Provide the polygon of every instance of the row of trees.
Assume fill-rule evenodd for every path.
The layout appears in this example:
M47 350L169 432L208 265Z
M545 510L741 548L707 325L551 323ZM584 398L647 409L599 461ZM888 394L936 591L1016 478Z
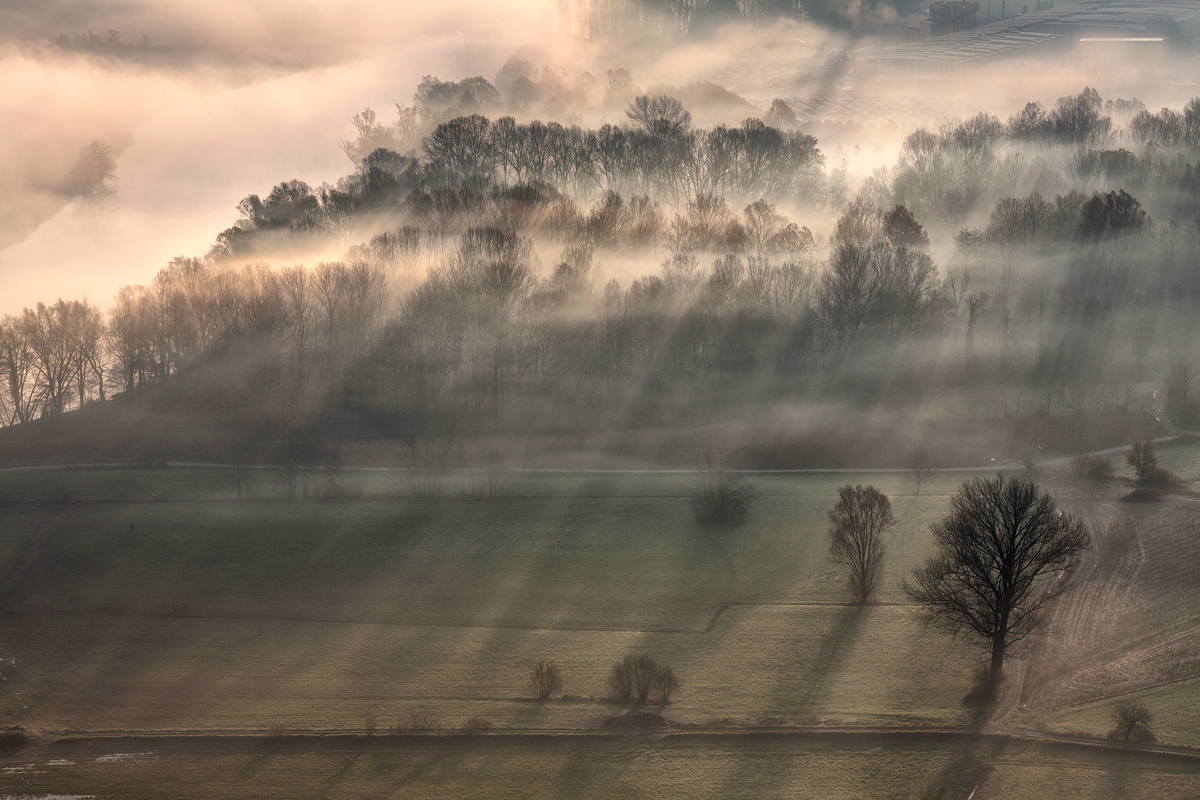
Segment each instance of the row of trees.
M628 102L626 126L606 125L593 131L574 125L483 116L500 93L481 77L456 83L427 78L395 128L380 125L369 110L353 118L359 137L343 143L357 170L334 185L313 189L297 180L278 185L265 200L251 194L239 206L243 219L219 236L214 256L245 256L300 237L354 229L357 220L382 215L427 227L433 234L459 234L469 227L498 223L502 228L537 216L560 236L578 234L579 203L598 203L596 214L619 198L645 212L648 225L693 206L724 202L739 206L759 199L796 205L833 206L843 202L824 173L824 158L814 138L791 129L795 118L785 104L775 103L765 122L751 117L738 126L693 130L691 113L671 95L639 95ZM877 172L863 190L874 206L905 205L921 218L959 224L980 208L1021 195L1058 196L1073 219L1060 226L1076 234L1080 207L1092 198L1077 184L1102 184L1105 197L1122 189L1138 189L1175 216L1192 216L1200 206L1198 164L1188 163L1187 134L1170 140L1180 147L1167 152L1146 130L1146 111L1134 117L1125 139L1141 145L1141 152L1095 148L1113 137L1112 102L1105 104L1093 89L1060 99L1050 111L1032 103L1005 124L988 113L947 125L937 132L920 129L906 138L894 170ZM1178 115L1180 130L1190 130L1200 109L1200 98ZM609 95L621 96L629 74L610 75ZM674 244L672 236L630 241L635 246Z
M747 119L741 126L691 130L689 113L669 97L640 98L630 107L631 127L606 125L595 131L536 121L518 125L510 116L492 121L480 115L458 117L438 125L422 143L420 158L377 148L363 158L359 170L337 185L315 190L298 180L277 185L265 200L254 194L240 202L241 221L219 235L214 255L243 255L278 244L283 236L300 237L330 230L363 215L410 214L439 234L446 232L447 209L462 214L489 201L513 200L534 206L551 205L564 198L585 203L598 198L607 206L613 196L646 198L643 203L665 202L676 209L707 202L749 203L761 199L802 203L821 200L824 160L814 137L770 127L757 119Z
M875 175L866 186L879 203L903 203L921 217L959 224L980 206L987 207L1007 195L1028 194L1031 189L1044 195L1064 194L1100 183L1104 189L1135 189L1152 195L1156 203L1184 217L1196 214L1195 191L1185 178L1184 171L1196 169L1188 161L1197 142L1191 131L1200 123L1200 99L1191 101L1182 114L1167 110L1157 117L1142 110L1124 129L1117 129L1098 93L1086 88L1080 95L1061 98L1050 111L1033 102L1005 123L986 112L967 120L948 123L937 132L920 128L905 139L894 170ZM1110 143L1126 144L1138 152L1104 146Z

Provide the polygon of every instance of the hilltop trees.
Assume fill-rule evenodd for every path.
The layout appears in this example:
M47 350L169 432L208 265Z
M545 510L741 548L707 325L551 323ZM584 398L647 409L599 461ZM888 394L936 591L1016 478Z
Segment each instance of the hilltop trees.
M831 558L848 570L848 585L856 605L866 604L878 585L885 549L883 535L896 524L888 497L872 486L863 487L846 485L838 489L839 501L829 513L830 526Z
M1090 543L1090 534L1082 522L1059 509L1053 498L1027 479L1001 476L965 482L953 500L950 513L931 527L938 550L904 585L905 592L925 609L931 620L955 634L964 633L978 637L990 646L990 664L985 695L994 699L1001 680L1004 658L1010 647L1038 629L1046 604L1070 588L1070 577Z

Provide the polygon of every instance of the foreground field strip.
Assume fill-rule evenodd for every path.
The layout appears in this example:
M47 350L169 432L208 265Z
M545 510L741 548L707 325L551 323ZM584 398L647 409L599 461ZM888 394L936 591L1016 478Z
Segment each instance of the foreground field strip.
M70 749L91 750L151 751L156 755L222 751L241 754L248 751L359 752L364 750L415 747L456 748L488 743L543 746L581 742L641 739L665 745L688 746L701 743L787 741L825 746L832 744L851 748L895 745L957 744L965 741L1034 742L1069 750L1117 753L1154 759L1170 759L1200 766L1200 750L1182 746L1130 743L1080 736L1015 729L982 729L968 726L908 727L774 727L620 730L547 729L476 732L447 731L365 735L341 731L290 733L281 735L179 731L149 735L121 732L78 733L27 747L45 749L57 755Z

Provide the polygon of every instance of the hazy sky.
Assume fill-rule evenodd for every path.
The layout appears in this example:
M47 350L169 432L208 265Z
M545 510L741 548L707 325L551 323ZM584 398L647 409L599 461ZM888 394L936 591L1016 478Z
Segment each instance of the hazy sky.
M203 254L219 231L237 219L236 203L249 193L265 193L277 182L298 177L315 186L350 172L351 167L336 142L352 132L348 117L369 104L390 122L396 102L408 102L424 73L446 78L493 74L513 51L554 24L543 0L450 0L421 11L409 3L318 1L303 5L289 2L44 2L0 1L0 120L0 313L10 313L38 301L86 295L105 308L120 285L147 281L171 256ZM98 214L64 202L54 191L88 141L98 138L109 143L118 159L119 203L115 211ZM172 58L154 67L65 52L51 44L58 33L102 32L112 28L131 41L146 33L154 43L172 47Z
M337 141L353 132L348 118L368 104L391 123L396 102L408 103L423 74L452 80L481 74L490 79L516 49L532 45L551 64L590 69L601 81L605 66L629 66L640 86L714 79L765 107L773 96L795 98L816 92L857 102L857 93L843 94L843 73L827 85L788 88L797 75L828 63L832 53L867 42L801 24L723 32L717 37L665 47L657 40L617 52L561 33L559 13L571 0L442 0L436 3L330 0L309 2L208 0L0 0L0 308L1 315L44 300L85 296L106 308L120 285L146 282L175 255L203 255L220 231L235 222L237 201L251 193L265 194L280 181L298 178L314 186L335 180L352 170ZM1048 102L1091 84L1109 97L1138 93L1146 102L1179 104L1199 91L1194 59L1149 59L1105 52L1074 52L1064 61L988 64L986 91L934 104L901 97L879 97L890 111L849 111L850 116L890 114L900 123L864 142L821 141L833 167L848 157L848 168L861 176L893 162L900 140L920 123L936 127L945 117L986 110L1004 118L1030 100ZM66 202L58 189L84 145L95 138L108 142L118 160L119 200L116 210L101 213ZM59 35L111 30L131 42L143 35L172 49L171 56L148 65L63 51L52 42Z

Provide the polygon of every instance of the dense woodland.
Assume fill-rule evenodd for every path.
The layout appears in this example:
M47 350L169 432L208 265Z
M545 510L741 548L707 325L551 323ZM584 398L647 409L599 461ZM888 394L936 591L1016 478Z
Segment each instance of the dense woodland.
M108 310L78 299L38 305L0 323L0 405L6 425L50 424L64 412L165 386L195 416L226 432L236 459L327 458L343 436L407 439L570 434L642 424L667 428L706 419L749 418L772 406L829 400L846 406L898 408L991 386L1004 403L971 414L1040 418L1039 441L1068 450L1123 439L1151 425L1154 410L1135 384L1168 380L1168 412L1178 423L1197 424L1195 322L1200 296L1200 100L1180 112L1115 107L1090 90L1045 109L1032 103L1005 123L986 115L909 135L894 168L877 172L852 196L827 169L816 139L796 130L785 106L737 125L698 129L677 97L641 95L627 103L627 124L596 129L454 111L500 93L481 78L452 85L429 78L395 127L356 116L357 139L343 144L359 166L336 186L311 187L296 179L238 204L242 217L202 258L176 258L147 285L125 287ZM273 268L265 260L341 243L343 259ZM659 265L635 280L606 278L603 263L617 257ZM404 153L379 144L398 143L422 124L431 129ZM946 243L947 263L935 263L930 239Z

